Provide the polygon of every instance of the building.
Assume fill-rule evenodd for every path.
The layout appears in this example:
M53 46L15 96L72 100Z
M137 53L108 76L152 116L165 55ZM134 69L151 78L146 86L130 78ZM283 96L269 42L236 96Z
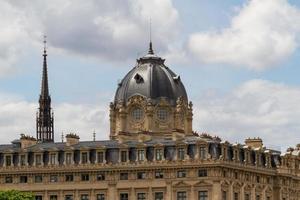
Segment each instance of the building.
M78 135L71 133L66 135L66 142L54 142L54 122L48 85L47 64L47 53L44 49L44 58L42 84L36 123L36 138L25 135L9 144L0 145L0 186L2 190L14 189L34 192L37 200L161 200L300 200L300 145L294 148L289 148L285 154L265 147L261 138L249 138L245 140L245 144L232 144L217 137L213 137L207 134L198 134L192 129L193 115L193 104L189 101L183 84L179 76L164 64L164 59L154 54L151 41L149 51L146 55L138 59L135 66L118 85L114 101L110 105L110 139L103 141L81 141Z

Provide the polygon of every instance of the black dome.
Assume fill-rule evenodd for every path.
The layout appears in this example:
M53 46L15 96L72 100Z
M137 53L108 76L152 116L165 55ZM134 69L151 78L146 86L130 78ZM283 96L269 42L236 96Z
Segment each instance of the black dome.
M161 58L155 55L154 54L150 43L150 48L147 55L137 60L137 64L123 79L119 84L116 93L115 98L115 102L125 102L131 97L135 95L140 95L146 98L154 101L164 96L173 106L175 104L177 99L181 96L187 102L188 100L185 88L180 79L180 75L179 77L166 66L164 64L164 59Z

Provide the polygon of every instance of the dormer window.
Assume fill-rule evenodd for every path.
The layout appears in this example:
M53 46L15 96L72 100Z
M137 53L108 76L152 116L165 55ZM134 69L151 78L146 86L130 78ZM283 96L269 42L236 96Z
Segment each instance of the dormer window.
M159 108L157 111L157 118L161 121L166 122L168 120L169 114L168 110L165 108Z
M138 161L144 161L145 159L145 151L143 150L138 150Z
M35 162L36 166L38 166L42 164L42 158L41 154L37 154L35 157Z
M143 108L137 107L133 109L131 115L133 120L136 121L141 121L144 117L144 113L142 109Z
M199 151L200 157L200 159L206 159L206 148L204 147L200 147Z
M157 161L159 161L163 159L163 150L161 149L156 149L155 153L155 157Z
M183 148L179 148L178 151L178 159L180 160L184 160L185 154L185 149Z
M50 154L50 163L51 165L55 165L56 163L56 154Z
M6 167L7 166L11 166L12 164L12 159L10 155L9 155L5 156Z
M66 153L66 164L68 164L68 165L72 163L72 153Z
M139 74L137 73L134 77L134 78L136 81L136 83L143 83L144 82L143 77Z
M21 166L25 166L26 164L26 156L25 155L21 155L20 158L20 164Z
M102 152L97 152L97 163L103 163L104 161L104 152L100 151Z
M87 152L83 152L81 155L81 162L82 164L86 164L88 161L88 157Z

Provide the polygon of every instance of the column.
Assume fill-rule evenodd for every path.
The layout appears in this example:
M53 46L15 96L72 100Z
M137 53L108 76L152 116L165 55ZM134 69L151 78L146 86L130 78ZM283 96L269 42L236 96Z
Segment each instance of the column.
M215 200L219 199L222 199L221 187L221 183L219 181L215 181L213 182L212 193L212 199L217 199Z
M172 200L172 181L167 180L166 182L167 188L166 192L165 197L166 200Z

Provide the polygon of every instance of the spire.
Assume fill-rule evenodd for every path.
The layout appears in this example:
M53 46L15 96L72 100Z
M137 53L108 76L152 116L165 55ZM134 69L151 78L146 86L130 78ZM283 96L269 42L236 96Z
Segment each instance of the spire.
M152 46L152 27L150 26L152 26L151 22L151 18L150 17L150 22L149 27L150 25L149 30L149 41L150 39L149 45L148 54L153 55L154 55L154 52Z
M42 78L41 87L41 91L39 99L39 107L37 115L36 124L37 134L36 139L41 142L54 142L54 125L53 115L51 107L51 98L49 94L48 82L47 61L46 40L46 36L44 36L44 42L43 63Z

